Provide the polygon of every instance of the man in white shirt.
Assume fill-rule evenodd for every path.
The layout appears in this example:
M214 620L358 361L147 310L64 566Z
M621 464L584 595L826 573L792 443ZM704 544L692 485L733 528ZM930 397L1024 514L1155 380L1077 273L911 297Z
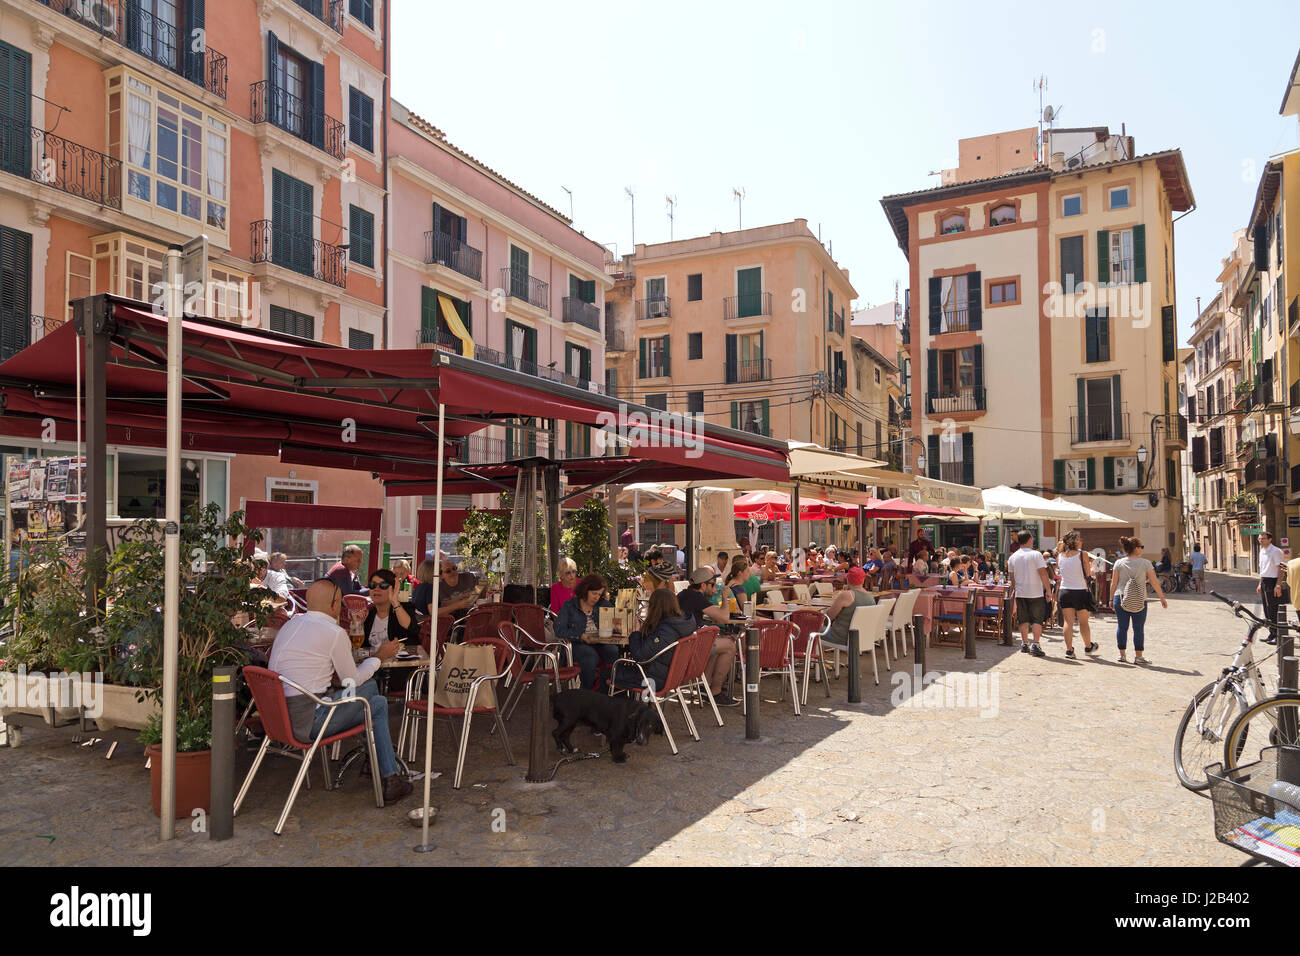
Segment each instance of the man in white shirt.
M1019 549L1012 553L1007 562L1016 603L1016 613L1022 640L1021 651L1039 657L1047 656L1041 647L1042 626L1048 619L1048 598L1051 593L1051 585L1044 556L1033 547L1033 534L1028 531L1021 531L1017 537ZM1033 642L1031 647L1028 639L1032 629Z
M337 621L343 604L341 589L329 578L314 581L307 590L307 612L293 618L280 629L270 654L269 667L322 699L338 699L328 694L333 676L337 674L344 687L338 694L367 699L370 706L379 771L383 779L385 805L397 802L412 791L411 783L400 773L390 735L386 697L379 692L373 678L382 661L395 657L401 646L400 640L386 641L358 665L354 662L350 638ZM295 738L304 743L315 739L329 717L328 736L364 722L364 709L359 700L336 707L319 706L288 685L284 689Z
M1265 531L1259 534L1260 549L1259 554L1259 565L1260 581L1256 589L1262 600L1265 619L1271 622L1277 621L1279 602L1284 600L1285 579L1279 579L1285 560L1284 552L1274 545L1271 533ZM1272 633L1264 640L1268 643L1276 643L1276 634Z

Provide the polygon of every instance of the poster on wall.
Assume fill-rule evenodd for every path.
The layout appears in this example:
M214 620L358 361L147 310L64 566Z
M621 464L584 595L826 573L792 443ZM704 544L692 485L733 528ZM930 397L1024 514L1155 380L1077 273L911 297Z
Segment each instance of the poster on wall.
M41 541L47 539L46 511L45 506L42 502L33 501L28 503L26 523L29 541Z
M8 478L8 494L11 507L19 505L25 505L29 499L29 470L26 460L10 459L10 464Z
M28 472L29 502L43 502L46 497L46 481L47 463L42 460L34 460L29 463Z
M63 502L66 497L68 475L70 459L63 458L50 460L46 470L46 502Z
M85 502L86 498L84 488L85 458L73 458L68 461L65 501L72 503Z

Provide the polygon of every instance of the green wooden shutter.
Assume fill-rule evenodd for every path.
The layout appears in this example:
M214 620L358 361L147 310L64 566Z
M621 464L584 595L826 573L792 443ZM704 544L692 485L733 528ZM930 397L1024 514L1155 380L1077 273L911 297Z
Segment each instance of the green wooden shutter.
M315 146L322 149L326 149L325 136L325 76L323 63L311 62L310 67L311 97L310 102L312 141Z
M731 384L739 382L737 336L733 334L725 334L725 354L724 377L726 383Z
M264 117L268 122L281 127L285 126L283 103L278 86L279 64L279 41L274 31L267 31L267 72L264 89ZM127 8L128 34L133 27L138 30L139 13L132 17L132 10Z
M671 376L671 360L670 339L670 335L663 335L663 376Z
M978 270L967 274L968 298L968 330L982 330L982 304L983 292L981 280L981 274Z
M770 435L769 410L769 399L765 398L761 400L761 434L766 436Z
M733 429L739 430L739 402L733 401L730 404L730 427Z
M1103 457L1103 481L1105 490L1112 490L1114 487L1114 459L1111 455Z
M1162 361L1167 363L1176 361L1176 329L1173 305L1162 306L1161 312L1162 332Z
M938 394L939 371L938 349L927 349L927 390L926 413L930 413L932 398Z
M577 299L581 298L582 281L578 276L569 275L569 297Z
M984 410L984 367L983 344L978 344L973 347L973 376L975 392L976 410Z
M1118 373L1112 376L1112 409L1114 430L1112 436L1113 440L1120 440L1125 437L1123 427L1124 423L1121 396L1121 377Z
M761 292L761 266L747 269L742 269L737 272L737 317L755 316L761 314Z
M7 359L30 344L32 239L31 234L0 225L0 360Z
M1108 308L1101 308L1096 310L1097 324L1097 345L1098 361L1111 361L1111 347L1109 337L1109 319Z
M962 483L968 485L974 485L973 432L964 432L962 436L963 459L962 470Z
M647 339L642 338L638 340L639 361L638 362L638 378L644 378L648 377L647 372Z
M1054 490L1062 493L1065 489L1065 461L1057 458L1054 462Z
M435 290L424 285L421 289L421 340L426 343L434 341L438 324L438 311L437 294Z
M1091 457L1087 459L1087 486L1089 490L1096 490L1095 459Z
M1138 284L1147 282L1146 256L1145 225L1140 224L1133 227L1132 233L1134 254L1134 278Z
M940 478L940 440L938 434L930 434L927 438L927 469L928 477L935 479Z
M934 336L940 334L941 324L941 309L942 281L940 277L931 277L928 281L928 305L929 335Z
M1175 498L1179 497L1178 490L1178 474L1174 459L1166 459L1166 497Z
M1099 361L1098 354L1097 327L1097 314L1095 309L1087 309L1085 316L1085 363L1094 363Z
M579 298L584 302L591 304L595 304L596 299L595 290L595 280L585 280L580 283Z
M205 44L195 42L203 33L205 25L205 0L188 0L184 5L184 33L179 39L181 50L183 75L189 80L197 85L204 86L204 74Z
M24 177L29 177L32 148L29 131L30 119L30 85L31 61L29 53L0 41L0 116L8 119L0 127L0 169Z
M1098 268L1098 283L1102 285L1108 284L1110 280L1109 270L1110 260L1110 249L1109 230L1099 230L1097 234Z
M1080 377L1077 381L1077 419L1076 438L1079 443L1088 441L1088 431L1086 397L1086 381Z

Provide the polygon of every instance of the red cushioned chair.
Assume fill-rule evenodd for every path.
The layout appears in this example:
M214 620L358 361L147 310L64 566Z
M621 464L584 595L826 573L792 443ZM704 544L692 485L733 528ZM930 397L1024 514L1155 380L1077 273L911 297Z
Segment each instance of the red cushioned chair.
M571 646L566 642L557 641L536 646L524 646L533 644L531 636L516 623L504 622L498 625L498 637L508 645L513 652L510 670L510 691L502 707L504 719L510 718L526 688L531 686L539 674L545 673L551 676L553 689L558 692L565 684L576 687L576 681L580 678L581 668L571 664ZM569 663L561 667L559 659L561 653L568 655Z
M792 612L788 620L794 627L793 650L793 658L796 663L802 661L804 666L802 697L803 705L807 707L811 667L815 663L818 669L819 677L827 698L831 696L828 675L822 648L822 637L830 628L830 619L823 611L805 609Z
M374 739L372 719L368 699L357 697L328 701L321 699L289 679L269 669L246 665L241 672L252 694L265 737L232 808L237 813L268 751L275 745L285 754L300 759L301 766L274 830L276 835L280 834L301 787L307 777L312 757L319 751L327 790L332 789L327 745L346 739L364 735L372 770L372 778L377 806L382 808L384 803ZM316 738L308 744L299 741L293 736L284 688L290 687L309 697L319 705L333 708L360 700L364 710L364 722L349 728L333 728L337 731L330 734L333 712L328 716Z
M496 639L498 624L512 620L512 605L494 603L472 608L464 619L461 643L467 643L476 639Z
M789 619L780 621L756 622L760 635L760 672L756 677L760 684L763 676L780 675L787 679L791 689L796 717L801 715L799 688L794 667L794 625ZM781 695L783 700L785 685L783 681Z
M614 663L615 674L618 663L630 663L641 673L642 680L646 679L644 665L649 664L665 654L671 654L669 671L662 687L657 687L650 699L656 710L673 754L679 752L662 708L662 702L675 697L680 704L688 730L695 741L700 739L683 693L683 684L694 663L697 635L692 633L663 649L647 661L641 662L631 658L624 658ZM633 685L610 682L611 697L616 690L636 694L646 694L646 684Z
M723 726L724 722L704 675L713 650L714 643L720 633L718 626L707 626L698 629L694 635L697 639L694 659L683 682L686 689L696 691L700 705L707 699L719 726Z

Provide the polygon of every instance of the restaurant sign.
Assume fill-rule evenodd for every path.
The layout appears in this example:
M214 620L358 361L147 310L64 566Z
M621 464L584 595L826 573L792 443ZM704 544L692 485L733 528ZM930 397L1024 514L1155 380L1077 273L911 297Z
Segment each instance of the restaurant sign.
M982 509L983 501L981 489L976 487L945 482L921 477L917 477L919 504L927 506Z

